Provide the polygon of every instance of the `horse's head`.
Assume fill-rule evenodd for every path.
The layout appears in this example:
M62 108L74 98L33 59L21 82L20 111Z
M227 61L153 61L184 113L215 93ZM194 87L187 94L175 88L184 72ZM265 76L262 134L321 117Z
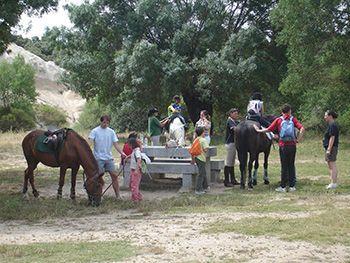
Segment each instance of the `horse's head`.
M93 206L99 206L101 202L102 190L102 189L104 182L101 175L96 174L95 176L87 178L86 183L85 181L84 186L87 192L90 204Z

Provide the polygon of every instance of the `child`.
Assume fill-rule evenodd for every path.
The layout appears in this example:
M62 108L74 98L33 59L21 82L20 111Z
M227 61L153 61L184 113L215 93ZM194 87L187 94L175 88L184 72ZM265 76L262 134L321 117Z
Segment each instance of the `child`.
M122 149L126 156L130 156L131 155L133 150L129 142L131 138L137 138L137 136L138 136L136 132L133 132L129 134L128 138L123 147L123 149ZM127 160L125 159L127 158L121 155L121 165L124 165Z
M130 157L131 158L130 165L130 181L131 197L132 201L133 201L137 202L142 200L142 195L139 190L140 183L142 175L141 168L141 142L136 138L133 137L129 139L129 144L130 144L132 149L133 149L132 153Z
M209 148L209 144L205 138L204 128L202 127L197 127L195 131L200 143L201 149L201 154L196 156L192 156L192 160L191 163L193 164L197 164L198 170L198 174L196 179L196 183L195 194L200 195L204 194L209 189L207 179L205 165L206 167L206 152L207 152Z

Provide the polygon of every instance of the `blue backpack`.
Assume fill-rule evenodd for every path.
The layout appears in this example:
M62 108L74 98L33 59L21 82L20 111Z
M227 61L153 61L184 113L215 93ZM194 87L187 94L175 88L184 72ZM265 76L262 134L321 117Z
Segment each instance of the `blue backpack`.
M280 139L281 140L285 142L291 141L295 141L296 139L295 128L293 120L293 116L292 116L288 119L284 119L282 116L281 119L282 119L281 128L279 135Z

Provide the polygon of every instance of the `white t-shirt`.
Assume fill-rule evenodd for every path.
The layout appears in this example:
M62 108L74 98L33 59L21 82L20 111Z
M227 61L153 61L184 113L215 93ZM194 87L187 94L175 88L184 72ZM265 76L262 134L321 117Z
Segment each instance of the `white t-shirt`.
M250 112L248 111L253 110L256 114L261 115L262 113L263 105L263 101L257 100L250 100L247 107L247 112Z
M138 158L142 158L141 155L141 151L139 147L138 147L134 149L131 156L130 167L131 169L135 169L136 170L138 168L137 161Z
M112 160L113 158L111 150L114 142L117 142L118 140L117 136L113 129L109 128L110 127L104 128L103 127L99 126L95 128L90 132L89 139L90 139L94 141L94 152L93 150L94 155L97 160Z

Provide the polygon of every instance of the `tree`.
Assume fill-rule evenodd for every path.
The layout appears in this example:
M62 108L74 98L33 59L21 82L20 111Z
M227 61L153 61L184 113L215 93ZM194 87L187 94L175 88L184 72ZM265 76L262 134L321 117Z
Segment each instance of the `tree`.
M246 0L195 0L191 1L147 0L130 0L114 1L98 0L91 4L86 3L80 6L69 6L70 17L75 26L72 30L62 29L56 40L57 52L61 57L62 64L68 71L66 82L86 98L98 97L99 102L112 105L122 114L145 112L147 107L169 104L172 96L178 93L183 95L190 117L194 122L198 119L200 109L207 109L212 114L214 103L222 113L227 110L227 104L216 103L223 97L233 100L243 98L247 101L247 93L254 89L276 92L283 69L283 63L278 63L279 68L272 75L273 64L283 56L283 52L276 52L277 48L274 41L275 33L270 26L268 16L277 1L269 0L260 1ZM237 69L235 74L225 74L225 81L204 82L229 61L223 57L229 46L238 43L248 43L249 39L241 40L238 35L244 27L253 29L251 34L246 33L246 37L258 35L256 46L245 50L245 54L240 53L243 49L231 47L231 54L238 58L229 64ZM244 67L249 67L249 77L245 75ZM258 46L265 49L256 56ZM238 57L250 63L243 65ZM235 95L243 89L241 97ZM270 41L261 41L267 37ZM220 59L220 64L215 58ZM254 63L260 63L257 67ZM206 69L207 65L211 70Z
M5 61L0 62L0 126L0 130L4 131L10 129L22 129L31 128L34 126L35 116L32 106L36 98L36 93L34 83L34 69L29 65L24 62L24 58L18 55L11 64Z
M306 121L307 126L315 127L320 125L324 111L328 109L333 109L341 113L341 122L349 126L350 107L345 98L350 97L350 58L349 54L350 38L349 18L350 14L350 2L345 0L323 0L319 1L305 0L281 0L272 15L274 25L281 30L278 36L278 42L282 45L287 45L288 62L288 74L281 84L280 89L284 94L288 95L298 108L301 115Z
M11 40L11 28L16 25L19 21L21 14L25 11L32 14L41 14L50 10L56 7L58 3L58 0L40 0L32 1L34 0L8 1L2 0L0 3L0 54L2 54Z

